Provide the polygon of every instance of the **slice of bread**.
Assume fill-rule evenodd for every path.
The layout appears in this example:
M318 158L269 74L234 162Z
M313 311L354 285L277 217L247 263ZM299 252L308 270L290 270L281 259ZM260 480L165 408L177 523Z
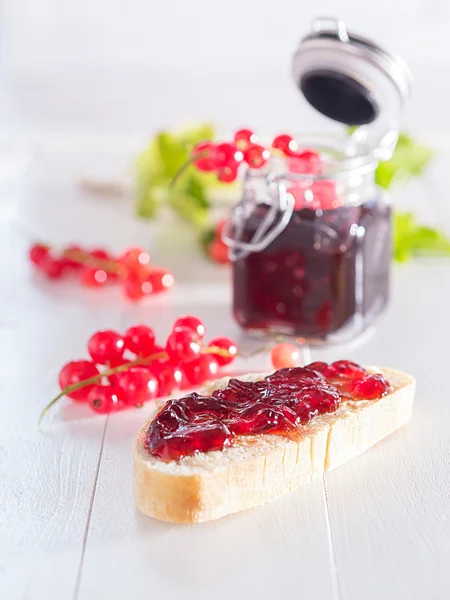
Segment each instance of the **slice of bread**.
M391 383L393 390L390 394L378 400L344 401L336 412L317 416L301 427L302 435L294 440L278 435L270 434L239 436L231 447L222 450L188 456L178 461L164 462L148 453L144 445L150 419L138 434L134 447L134 494L137 507L145 514L160 520L184 523L197 523L211 520L262 504L294 490L360 454L409 421L411 416L415 387L415 379L404 373L384 368L370 368L370 372L381 372ZM228 377L209 385L207 391L225 387ZM266 374L237 377L253 381L264 378Z

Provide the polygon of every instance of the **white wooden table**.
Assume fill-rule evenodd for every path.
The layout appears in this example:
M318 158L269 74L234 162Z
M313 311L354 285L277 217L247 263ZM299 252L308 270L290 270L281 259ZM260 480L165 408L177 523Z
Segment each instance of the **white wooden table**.
M25 255L32 240L38 237L57 243L76 241L108 245L118 251L130 242L147 243L155 231L126 217L127 204L85 196L74 187L74 177L96 158L80 152L39 151L20 191L20 200L13 216L6 216L6 200L0 229L0 598L6 600L85 600L143 598L184 600L291 597L344 600L449 598L450 588L450 398L449 388L450 262L425 261L394 270L393 301L375 336L362 346L313 353L313 359L350 358L362 363L384 364L411 372L417 377L418 391L412 423L356 460L275 503L209 524L185 527L166 524L143 517L133 507L131 449L134 435L145 419L148 408L102 417L64 399L38 432L36 425L40 410L57 391L55 376L65 361L85 356L85 343L94 329L123 328L143 320L164 336L177 314L196 313L204 319L209 335L240 336L230 317L228 271L201 263L185 229L164 245L165 261L173 267L179 283L173 293L137 306L125 303L116 290L89 292L69 283L51 284L33 276ZM251 368L265 368L264 359L255 359ZM122 158L108 154L111 164ZM439 184L445 187L445 167Z

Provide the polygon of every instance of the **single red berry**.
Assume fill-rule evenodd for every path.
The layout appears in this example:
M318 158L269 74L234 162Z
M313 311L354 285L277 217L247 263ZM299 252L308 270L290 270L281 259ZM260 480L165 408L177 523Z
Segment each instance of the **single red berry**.
M144 283L140 272L136 271L131 271L125 279L123 280L122 287L125 297L134 302L140 301L145 296L152 292L152 287L150 284L144 285Z
M266 148L258 144L251 144L244 152L244 161L248 164L250 168L257 169L261 168L266 165L270 157L270 151Z
M280 151L284 154L288 155L294 152L298 149L298 145L296 141L289 135L285 134L281 134L274 138L272 143L272 147Z
M144 367L131 367L128 371L118 374L117 380L117 384L123 394L122 398L124 403L130 406L139 406L150 400L156 399L158 392L158 381L148 368Z
M171 332L167 339L166 346L166 350L170 358L176 361L186 362L197 358L200 354L201 349L198 340L197 334L185 327L180 327Z
M215 262L222 264L226 264L230 262L228 246L220 239L215 239L208 248L208 252L211 259Z
M144 249L140 247L130 247L123 253L117 259L118 263L124 267L128 270L137 270L141 268L149 265L150 261L150 257L148 252Z
M388 394L391 388L389 383L382 374L374 374L353 380L352 395L357 398L370 400L380 398Z
M173 325L173 330L176 330L178 328L186 328L190 330L196 334L199 340L203 339L205 334L205 328L204 324L198 317L191 315L187 315L177 318Z
M236 345L231 339L224 337L218 337L211 340L208 345L208 348L216 347L226 351L228 355L217 354L211 353L214 357L219 365L220 366L224 366L230 364L235 358L237 354L238 350Z
M156 338L153 331L150 327L143 325L137 325L127 329L124 335L125 344L125 348L137 355L142 356L148 356L154 352Z
M207 380L212 379L217 375L219 365L216 357L210 354L202 354L196 359L186 363L183 367L185 373L188 380L191 385L198 385Z
M117 388L118 380L118 376L122 373L118 372L120 373L116 373L107 376L107 379L112 386L116 386ZM115 368L123 365L129 362L130 362L130 360L122 357L121 359L114 360L112 365L109 365Z
M237 147L241 150L245 150L250 144L254 144L258 142L258 137L255 133L248 129L240 129L235 133L234 138Z
M303 164L304 172L308 174L320 174L322 170L322 162L320 156L317 152L310 150L304 150L298 153L298 158Z
M194 159L196 154L201 155L202 156L194 161L195 166L201 171L207 172L211 172L215 170L217 166L216 157L216 146L213 142L204 141L206 142L201 142L193 149Z
M96 366L93 362L86 360L80 360L78 361L72 361L66 364L61 370L58 379L61 390L99 374L99 372ZM81 388L68 394L69 397L76 401L85 401L89 392L92 388L93 384Z
M149 370L156 378L158 382L158 396L165 396L171 394L174 390L181 389L186 382L186 378L183 370L171 361L162 359L154 361L148 365Z
M153 268L150 272L146 280L152 287L152 293L159 293L168 290L173 287L174 283L174 278L172 274L166 269L162 268Z
M95 412L102 414L106 414L116 410L120 407L121 402L120 393L116 388L110 385L93 385L87 396L87 402Z
M63 259L55 259L49 256L39 265L41 271L44 273L47 278L52 279L60 279L64 275L65 265Z
M124 339L120 334L112 330L105 330L96 332L92 335L88 342L88 351L92 359L95 363L104 365L108 363L112 364L122 359L125 348Z
M243 160L243 153L239 150L237 148L235 144L224 142L216 146L216 160L217 168L226 167L233 167L237 169L239 165Z
M50 253L50 248L43 244L34 244L29 251L29 257L32 263L37 266L41 266L44 261L49 257Z
M300 350L294 344L288 343L280 343L273 347L271 351L271 361L273 365L274 369L278 370L284 368L291 368L299 366L300 356Z
M238 174L238 170L236 166L231 165L226 165L219 168L217 172L217 179L223 183L229 183L234 182L237 178Z
M96 268L84 267L81 274L81 283L86 287L101 287L107 283L109 278L109 274L105 270Z

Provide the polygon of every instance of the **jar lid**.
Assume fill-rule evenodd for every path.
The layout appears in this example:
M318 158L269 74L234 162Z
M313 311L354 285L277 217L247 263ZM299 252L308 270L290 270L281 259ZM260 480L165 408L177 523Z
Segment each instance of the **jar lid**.
M322 114L336 121L352 126L367 125L376 121L395 122L410 95L412 78L406 63L399 57L389 53L372 40L348 30L343 21L330 18L318 18L313 21L311 32L302 39L293 59L293 74L295 82L309 103Z

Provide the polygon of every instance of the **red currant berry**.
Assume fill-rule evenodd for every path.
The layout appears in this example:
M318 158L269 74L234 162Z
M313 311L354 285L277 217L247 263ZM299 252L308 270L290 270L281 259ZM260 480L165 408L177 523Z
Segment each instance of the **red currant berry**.
M78 361L71 361L64 366L60 372L58 378L61 389L65 389L65 388L100 374L95 364L90 361L84 360L80 360ZM93 385L93 384L81 388L68 394L69 397L76 401L85 401L87 396Z
M127 329L124 335L125 343L125 348L137 355L142 356L149 356L154 351L156 338L152 329L144 325L137 325Z
M188 380L191 385L198 385L207 380L212 379L217 375L218 369L218 364L217 357L210 354L202 354L196 359L186 363L183 367L185 373Z
M206 142L200 142L194 149L193 153L195 159L195 155L201 155L201 157L194 160L195 166L201 171L207 172L211 172L215 170L217 166L216 157L216 147L214 143L205 141Z
M84 267L81 276L81 283L86 287L90 287L94 288L97 287L101 287L108 282L109 276L107 272L103 269Z
M186 362L197 358L200 354L200 345L198 342L197 334L185 327L179 327L168 336L166 344L166 350L170 358L176 361L181 361Z
M166 269L162 268L156 268L151 270L146 280L152 287L152 293L159 293L164 291L168 291L174 284L174 278L172 274Z
M231 166L227 165L219 168L217 172L217 179L223 183L229 183L234 182L237 178L238 174L238 170L236 166Z
M48 246L41 244L34 244L29 251L29 257L32 263L37 266L41 266L45 260L46 261L50 254L50 250Z
M215 262L221 264L225 264L230 263L228 246L220 239L216 239L209 245L208 251L210 258Z
M234 138L237 147L241 150L245 150L248 146L252 144L256 144L258 140L258 136L255 133L248 129L240 129L235 133Z
M65 265L63 259L55 259L49 256L39 265L42 272L50 279L59 279L63 276L64 272Z
M99 331L92 335L88 342L88 351L92 359L95 363L104 365L108 363L114 363L121 360L125 349L124 338L118 333L112 330L105 330L103 331Z
M262 146L257 144L253 144L248 147L244 152L244 161L248 164L250 168L257 169L261 168L266 165L270 157L270 151Z
M380 398L388 394L391 388L389 383L382 374L375 374L374 375L370 375L360 378L354 379L352 390L352 395L357 398L370 400Z
M150 262L150 257L148 253L145 249L138 247L130 247L123 253L118 257L118 262L124 267L128 270L139 270L140 268L148 266Z
M310 150L302 150L298 155L298 159L303 162L304 173L311 174L320 174L322 169L322 162L320 156L317 152Z
M130 406L139 406L150 400L156 399L158 392L158 382L155 376L151 373L149 369L145 367L132 367L127 371L119 374L117 378L117 384L123 394L122 398L124 403Z
M216 347L226 351L229 355L225 355L210 353L214 357L219 365L220 366L224 366L230 364L235 358L238 352L236 344L228 338L224 337L218 337L211 340L208 345L208 348Z
M298 150L298 145L296 141L290 135L282 134L276 137L275 137L272 143L272 147L280 151L284 154L288 155Z
M158 382L158 396L165 396L170 394L175 390L181 388L185 382L185 375L179 366L174 364L169 360L155 360L148 367L151 372L156 378Z
M151 284L144 285L144 283L141 272L136 271L131 271L123 282L123 286L122 287L125 297L134 302L140 301L145 296L150 294L153 289Z
M273 347L271 351L271 361L273 365L274 369L291 368L299 366L300 356L300 352L298 348L294 345L290 343L280 343Z
M109 375L108 374L107 378L110 384L117 387L118 379L118 378L121 373L120 372ZM122 358L122 359L118 360L120 359L115 360L111 366L114 368L121 366L131 361L127 360L129 359Z
M87 396L87 401L95 412L102 414L106 414L118 409L121 403L120 397L120 393L117 389L110 385L93 385Z
M234 168L236 169L243 160L243 153L237 149L236 145L231 143L226 142L216 145L216 162L217 168L226 167Z
M196 334L199 340L203 339L205 334L205 327L203 322L199 318L192 315L188 315L180 317L174 322L173 329L174 331L178 328L186 328L190 330Z

